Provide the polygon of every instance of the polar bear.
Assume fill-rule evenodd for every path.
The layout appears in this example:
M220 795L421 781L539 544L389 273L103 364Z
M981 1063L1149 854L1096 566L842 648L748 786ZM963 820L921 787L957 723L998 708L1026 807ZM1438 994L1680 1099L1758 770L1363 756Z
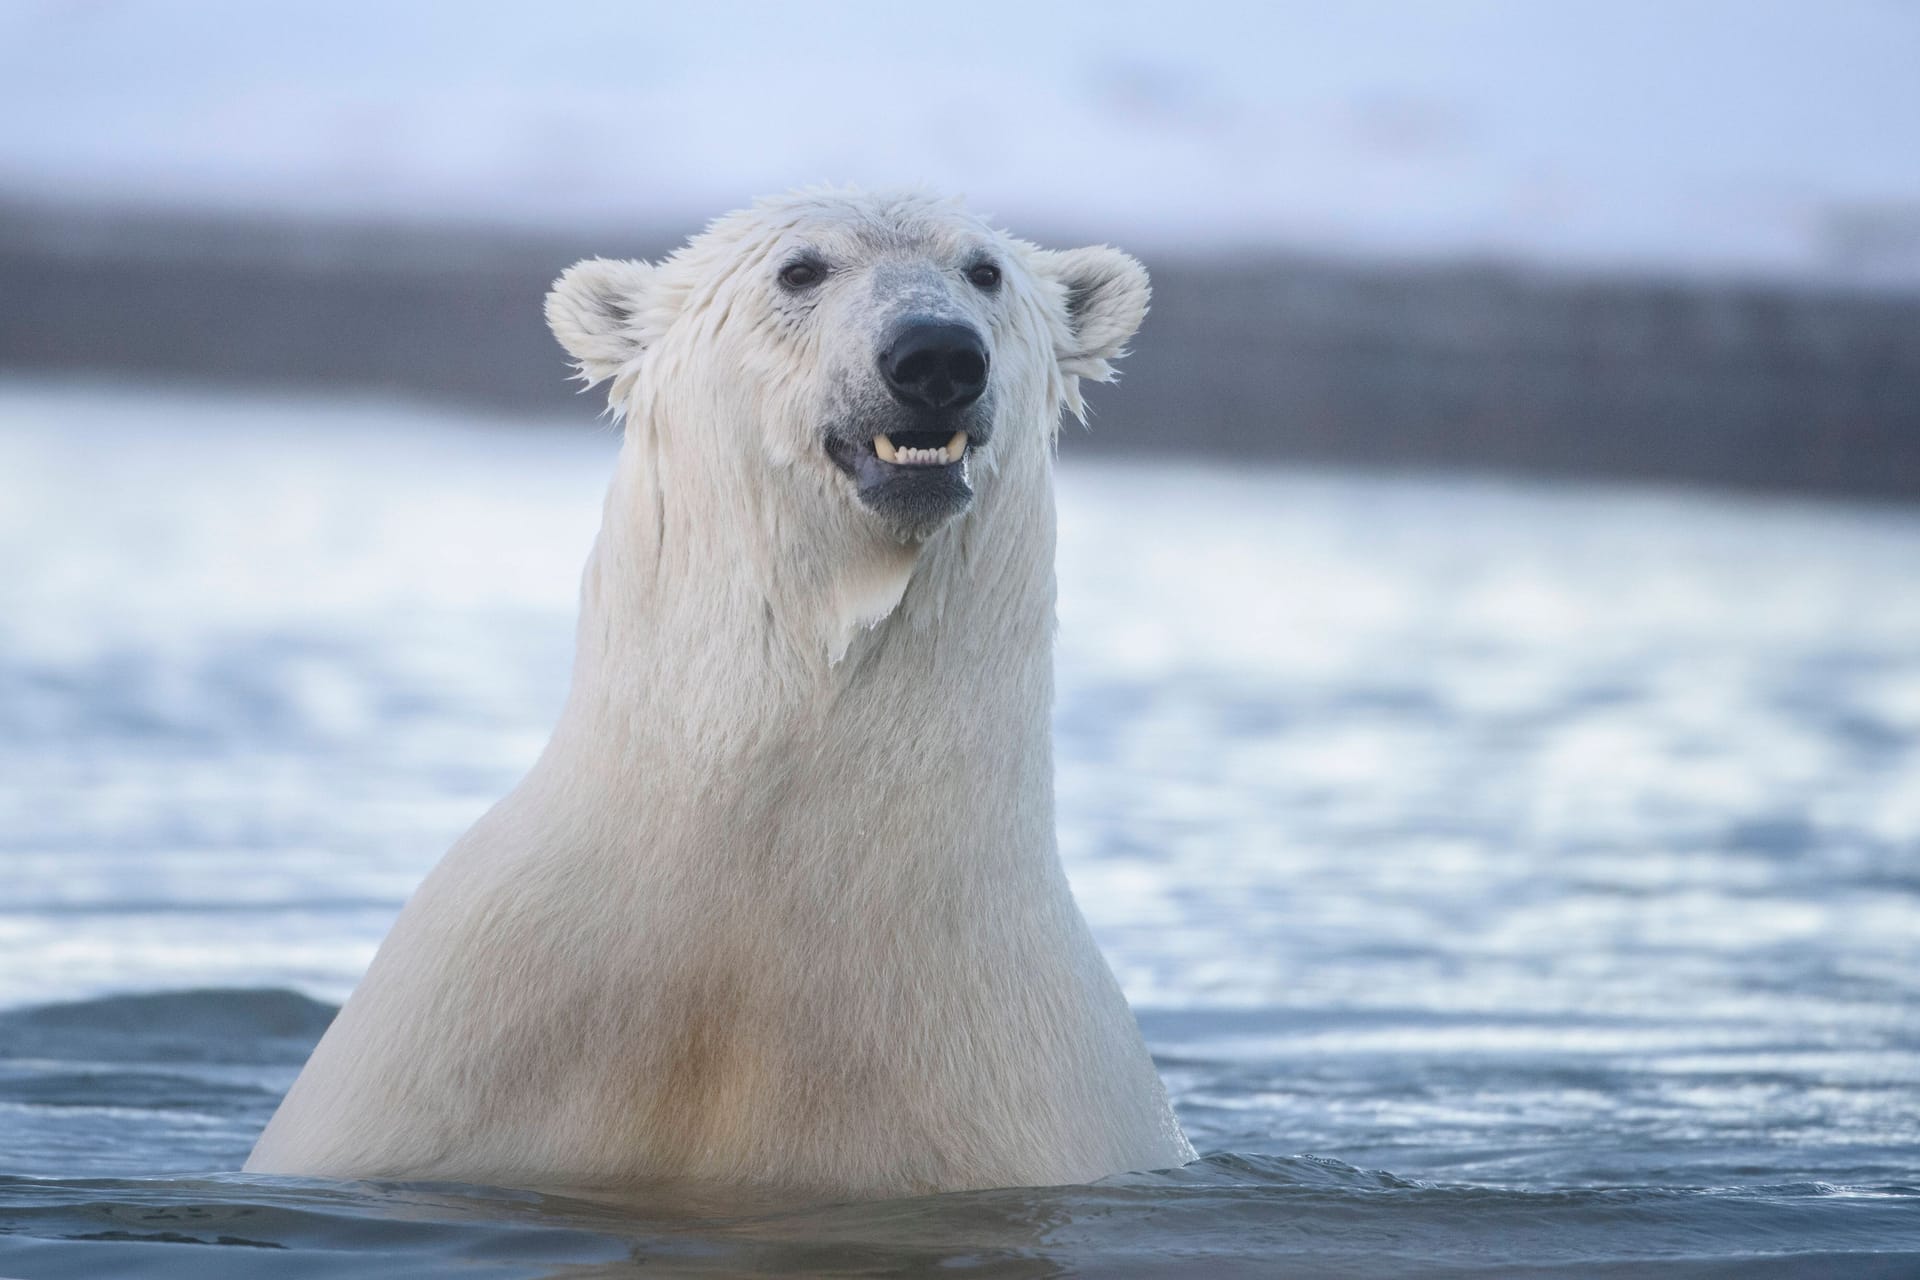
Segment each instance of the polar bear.
M249 1171L583 1187L682 1179L770 1185L847 1198L1080 1181L1192 1159L1124 999L1072 899L1055 849L1050 718L1055 587L1052 455L1061 410L1081 412L1081 380L1104 380L1147 310L1149 281L1136 260L1107 247L1045 252L925 194L795 193L722 218L662 263L587 260L560 276L545 304L550 326L589 384L605 380L625 431L598 538L585 569L573 686L549 745L523 781L456 843L416 893L254 1148Z

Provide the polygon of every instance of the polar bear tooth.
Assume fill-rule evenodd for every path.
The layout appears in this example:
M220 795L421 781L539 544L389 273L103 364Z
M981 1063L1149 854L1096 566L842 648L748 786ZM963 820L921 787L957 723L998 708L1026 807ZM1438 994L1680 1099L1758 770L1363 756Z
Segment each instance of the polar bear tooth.
M956 431L943 449L944 461L950 462L959 460L964 454L969 438L965 431Z
M875 452L880 459L887 462L896 462L898 458L898 453L890 439L885 433L875 435L874 442Z

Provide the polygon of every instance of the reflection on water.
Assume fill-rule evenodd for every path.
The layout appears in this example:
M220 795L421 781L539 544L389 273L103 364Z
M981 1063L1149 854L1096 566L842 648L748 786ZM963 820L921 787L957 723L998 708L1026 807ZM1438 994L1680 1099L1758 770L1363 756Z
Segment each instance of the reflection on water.
M658 1195L640 1205L460 1188L334 1186L228 1176L299 1062L419 875L537 752L565 685L574 591L614 444L606 433L474 424L390 405L336 406L0 384L0 1174L0 1273L26 1275L598 1274L786 1267L840 1273L956 1266L1035 1276L1088 1267L1152 1272L1198 1256L1222 1274L1267 1274L1279 1254L1313 1275L1677 1268L1912 1274L1920 1247L1920 514L1786 502L1133 463L1063 464L1059 774L1061 844L1081 900L1132 998L1196 1146L1220 1154L1191 1169L1083 1187L840 1207L747 1206Z

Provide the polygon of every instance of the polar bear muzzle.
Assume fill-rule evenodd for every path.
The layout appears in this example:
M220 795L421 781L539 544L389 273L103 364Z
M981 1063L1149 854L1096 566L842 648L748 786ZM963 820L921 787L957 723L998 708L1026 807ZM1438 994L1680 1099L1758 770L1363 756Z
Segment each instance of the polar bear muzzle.
M987 389L991 356L984 337L972 324L910 315L889 326L875 362L890 401L859 421L844 421L828 431L824 444L831 460L853 480L859 502L886 520L903 539L921 539L967 508L974 497L968 473L968 456L990 438L992 419Z

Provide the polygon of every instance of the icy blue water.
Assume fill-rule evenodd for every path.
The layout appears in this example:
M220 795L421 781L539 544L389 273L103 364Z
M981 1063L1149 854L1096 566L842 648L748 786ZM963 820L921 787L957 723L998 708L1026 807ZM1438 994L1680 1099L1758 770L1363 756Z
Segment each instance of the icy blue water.
M203 1277L978 1272L997 1275L1920 1275L1920 512L1496 483L1123 464L1063 463L1059 769L1062 846L1084 907L1129 992L1203 1163L1097 1185L849 1206L783 1204L673 1187L620 1203L498 1189L313 1183L231 1173L415 880L536 752L564 686L573 592L613 447L605 433L471 423L395 405L344 406L0 383L0 1275Z

